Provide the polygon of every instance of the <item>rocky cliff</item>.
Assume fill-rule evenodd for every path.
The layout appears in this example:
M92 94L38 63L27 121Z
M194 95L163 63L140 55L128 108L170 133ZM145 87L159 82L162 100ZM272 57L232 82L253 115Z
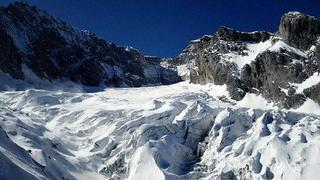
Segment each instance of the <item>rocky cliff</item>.
M275 33L263 32L241 32L225 27L221 27L216 33L211 36L205 36L197 40L191 41L187 47L177 58L178 69L184 69L184 74L183 78L188 79L193 83L201 83L199 84L213 83L220 85L226 84L231 98L236 100L240 100L248 93L254 93L261 94L281 107L290 108L299 107L308 97L319 103L319 98L320 94L319 89L318 75L320 59L319 50L320 22L319 18L307 15L297 12L290 12L283 15L280 22L279 31Z
M162 67L160 58L156 58L146 57L136 49L125 47L120 47L106 41L96 36L91 32L80 30L59 19L51 16L45 11L29 5L23 2L17 2L8 6L0 8L0 47L2 51L0 55L0 70L8 74L17 79L25 79L24 68L28 68L40 78L49 80L64 79L80 83L84 85L93 86L103 85L119 87L136 87L144 85L157 84L171 84L179 81L180 79L175 72Z

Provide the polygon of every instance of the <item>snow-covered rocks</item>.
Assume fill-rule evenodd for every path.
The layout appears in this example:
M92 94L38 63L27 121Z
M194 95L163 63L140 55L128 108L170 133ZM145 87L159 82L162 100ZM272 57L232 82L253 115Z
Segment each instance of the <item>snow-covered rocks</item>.
M225 27L221 27L216 33L211 36L204 36L196 41L191 41L189 44L177 58L178 66L182 74L187 74L191 82L199 84L213 83L217 85L227 85L227 89L232 99L239 101L246 96L247 93L254 93L274 102L280 106L287 109L299 107L309 98L319 103L320 101L318 97L320 86L317 80L310 84L310 79L314 79L314 74L319 71L319 52L318 52L320 32L319 26L320 22L319 18L295 12L291 12L283 15L280 24L279 31L274 34L262 31L248 32L241 32ZM305 89L297 88L298 84L304 85L307 84L313 85Z

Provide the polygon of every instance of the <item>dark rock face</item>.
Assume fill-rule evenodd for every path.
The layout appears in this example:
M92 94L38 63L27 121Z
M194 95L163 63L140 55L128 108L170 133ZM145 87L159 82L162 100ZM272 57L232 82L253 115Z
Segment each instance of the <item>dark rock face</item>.
M304 90L304 95L305 93L306 97L310 98L319 104L320 104L320 84L318 84L314 86Z
M315 17L310 16L297 12L291 12L282 16L279 28L279 34L283 39L286 42L294 47L304 50L306 50L310 48L313 43L317 40L320 33L320 19Z
M293 63L293 58L283 53L266 51L256 57L255 61L253 61L250 65L246 65L242 70L240 80L250 89L254 88L259 89L262 94L269 99L277 102L281 102L283 106L287 108L296 107L300 105L304 102L305 98L303 95L299 94L295 95L295 94L288 90L288 96L280 89L290 87L289 82L296 83L300 83L308 77L305 71L303 71L302 63ZM300 57L300 60L303 61L303 57Z
M239 55L246 55L246 41L255 43L256 42L261 42L265 41L271 37L272 33L263 32L245 33L236 31L225 27L221 27L217 33L212 36L205 36L199 40L195 42L191 42L185 50L177 57L176 61L182 63L184 62L193 63L195 68L190 70L190 81L193 83L205 84L210 82L214 82L215 84L220 85L227 84L231 97L236 100L241 100L245 95L248 91L248 87L245 82L241 81L238 77L240 73L236 64L230 62L225 60L225 55L231 53Z
M218 30L217 34L220 38L221 39L225 41L237 41L256 42L263 42L267 40L271 37L271 33L263 31L258 31L250 33L246 32L242 32L236 31L232 29L223 26Z
M20 52L19 51L14 45L14 43L11 37L0 27L0 46L1 50L0 57L0 69L4 72L9 74L13 77L17 79L22 79L24 78L24 74L22 73L21 66L22 57Z
M186 61L193 64L195 68L190 70L190 79L191 83L205 84L209 82L213 82L218 85L227 84L229 92L233 92L231 94L232 98L237 100L241 100L245 94L243 83L234 75L240 74L237 71L237 67L235 64L225 61L222 55L230 52L234 52L240 54L244 54L245 47L243 43L240 42L226 43L227 41L222 40L218 33L214 36L205 36L198 41L190 44L185 51L176 58L177 63Z
M261 94L268 99L274 101L279 105L286 108L296 108L303 104L306 99L310 98L319 103L319 85L307 89L302 93L297 93L293 84L299 84L315 73L320 71L320 21L318 18L295 12L291 12L286 14L282 17L278 33L258 32L249 33L236 31L222 26L213 36L205 36L197 41L192 41L184 51L177 57L177 61L181 64L185 63L194 64L190 70L190 82L199 84L214 83L218 85L226 84L229 92L232 99L241 100L247 92ZM247 56L250 50L248 45L257 44L264 42L270 42L270 46L266 47L255 56ZM248 63L239 67L239 63L234 61L240 61L244 59L243 57L251 57ZM234 56L242 57L238 60Z
M0 46L2 50L0 57L0 69L15 78L20 79L24 79L24 75L21 68L23 64L32 70L36 75L42 79L54 80L57 79L66 79L86 85L91 86L103 85L112 86L140 86L152 84L172 84L181 80L174 71L165 68L161 66L161 58L151 61L148 57L144 57L140 52L132 48L119 47L95 36L93 33L77 29L65 22L51 16L44 11L22 2L17 2L10 5L6 8L0 8Z

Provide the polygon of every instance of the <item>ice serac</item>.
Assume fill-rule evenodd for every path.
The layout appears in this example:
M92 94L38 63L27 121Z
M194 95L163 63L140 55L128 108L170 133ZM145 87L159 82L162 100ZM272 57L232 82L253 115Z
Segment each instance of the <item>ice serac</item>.
M290 12L283 15L280 22L279 31L275 33L271 33L262 31L248 32L241 32L225 27L221 27L216 33L211 36L204 36L197 40L191 41L187 47L176 59L178 64L177 67L183 67L187 78L193 83L205 84L208 83L214 83L220 85L226 84L229 92L232 99L241 100L248 93L262 94L267 99L278 103L279 107L290 108L296 108L300 106L309 98L319 102L319 98L318 83L316 82L309 87L305 87L301 91L301 85L316 73L320 71L319 38L320 34L319 27L320 27L319 18L307 15L297 12Z
M45 11L29 5L23 2L17 2L0 8L0 46L3 52L0 56L0 69L15 78L20 79L25 79L24 74L22 69L23 65L32 70L39 78L51 80L64 79L69 80L90 86L106 85L109 86L124 86L135 87L153 84L171 84L179 81L180 79L174 71L165 68L161 66L161 58L151 60L135 49L130 47L120 47L106 41L87 31L80 30L61 20L50 15Z

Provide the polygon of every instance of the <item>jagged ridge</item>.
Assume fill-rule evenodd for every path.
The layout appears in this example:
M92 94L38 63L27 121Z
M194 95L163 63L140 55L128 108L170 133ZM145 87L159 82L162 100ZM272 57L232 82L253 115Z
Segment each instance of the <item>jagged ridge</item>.
M174 71L161 67L161 58L154 58L144 57L138 50L131 48L119 47L111 43L111 44L89 32L80 30L59 19L51 16L45 11L29 5L24 2L16 2L6 7L0 8L0 46L2 50L0 57L0 69L15 78L20 79L25 79L24 66L31 69L39 78L51 80L65 79L91 86L105 85L110 86L125 86L136 87L151 84L171 84L179 81L180 79Z

